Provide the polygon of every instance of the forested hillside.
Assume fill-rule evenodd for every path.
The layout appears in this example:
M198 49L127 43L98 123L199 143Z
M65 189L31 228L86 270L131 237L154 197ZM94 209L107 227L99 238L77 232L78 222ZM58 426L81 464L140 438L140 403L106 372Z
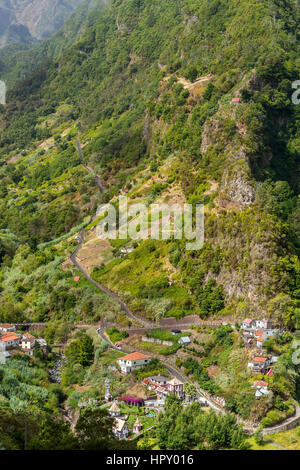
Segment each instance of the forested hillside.
M131 260L117 260L96 272L97 278L130 295L142 313L150 299L143 286L158 282L157 297L169 306L164 314L180 316L196 312L205 317L223 311L234 316L246 312L275 314L291 326L295 325L299 294L299 205L298 201L299 133L299 108L291 103L291 82L298 78L297 20L299 13L295 2L256 2L156 1L128 1L112 2L112 7L93 13L76 42L55 61L49 57L32 76L25 79L8 93L8 106L2 109L1 156L2 229L11 234L6 244L8 252L6 259L12 256L17 243L26 244L34 257L41 254L36 247L66 233L94 211L100 200L93 188L93 182L80 167L74 139L77 135L85 142L84 157L108 185L104 198L106 202L128 183L133 199L139 195L141 179L155 174L160 181L150 189L151 202L177 187L187 202L204 202L206 206L206 242L203 251L187 253L180 242L160 243L149 252L149 242L142 243L137 252L151 268L148 274L140 268L131 269ZM176 282L172 288L164 287L171 274ZM60 41L60 32L50 45L53 50ZM161 267L156 281L154 258ZM119 272L127 272L125 283L119 278ZM203 308L205 292L212 298ZM234 97L241 98L238 106L230 102ZM163 167L169 158L172 162L167 171ZM197 82L197 78L209 76L205 80Z
M7 104L0 108L0 322L45 322L41 333L52 346L71 339L62 386L55 387L43 370L53 366L54 357L33 359L13 358L13 371L0 368L0 402L12 431L0 437L7 448L22 448L23 433L16 437L15 431L24 421L24 402L32 409L30 448L39 448L38 433L46 436L40 447L57 432L62 434L64 443L53 442L53 448L83 448L90 444L76 440L61 420L51 422L52 416L62 416L62 402L74 403L87 383L92 385L91 397L100 397L108 367L118 357L119 351L105 352L106 347L96 334L95 351L84 333L73 331L74 325L97 326L105 320L121 328L139 324L124 314L116 297L103 294L69 260L76 248L81 263L92 279L119 296L142 322L195 315L203 320L225 320L232 325L247 318L271 318L286 331L278 343L269 341L268 353L280 355L272 397L257 404L247 373L248 351L242 350L239 332L228 327L200 332L204 338L201 365L197 364L201 353L179 365L206 390L226 396L228 410L239 414L244 419L261 420L270 409L273 416L267 418L271 424L291 414L293 398L299 397L299 367L292 362L292 342L300 317L300 105L292 104L293 84L300 77L299 44L299 4L292 0L110 0L85 1L54 36L29 50L4 49L0 55L0 70L8 85ZM102 219L95 216L99 204L110 202L117 208L119 194L127 195L129 203L202 203L205 207L205 242L202 250L186 251L186 240L97 240L95 227ZM186 446L210 444L213 448L243 446L245 442L232 417L225 417L224 423L230 424L230 433L216 446L206 426L214 426L215 418L196 409L201 436L189 437ZM170 423L177 431L193 408L177 416L178 403L173 403L161 422L163 429ZM156 436L161 448L180 448L181 443L162 432ZM99 411L99 420L104 419L107 436L111 425L105 412ZM118 378L111 381L125 393L126 379ZM206 370L211 366L221 374L214 380ZM111 328L121 341L127 334ZM170 347L171 353L180 349L177 343ZM90 350L90 358L85 361L87 344ZM222 431L224 418L216 419Z

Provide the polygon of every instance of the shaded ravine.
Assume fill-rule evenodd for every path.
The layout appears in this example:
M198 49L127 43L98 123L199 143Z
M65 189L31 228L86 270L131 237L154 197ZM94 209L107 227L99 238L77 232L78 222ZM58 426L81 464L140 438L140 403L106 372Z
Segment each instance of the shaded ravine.
M57 354L55 358L55 361L53 367L49 370L49 374L52 381L52 382L60 384L61 382L61 370L63 361L63 357L59 354L60 355Z

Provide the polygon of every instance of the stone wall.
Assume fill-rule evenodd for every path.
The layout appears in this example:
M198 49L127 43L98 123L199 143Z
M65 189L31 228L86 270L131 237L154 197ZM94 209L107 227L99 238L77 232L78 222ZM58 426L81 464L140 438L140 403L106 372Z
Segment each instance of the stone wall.
M272 434L280 432L289 430L295 428L300 423L300 419L299 408L297 407L295 415L285 420L285 421L280 424L278 424L268 428L264 428L261 433L264 435Z
M142 341L147 342L159 344L168 346L172 346L174 344L170 341L166 341L154 338L151 338L144 336L142 337Z

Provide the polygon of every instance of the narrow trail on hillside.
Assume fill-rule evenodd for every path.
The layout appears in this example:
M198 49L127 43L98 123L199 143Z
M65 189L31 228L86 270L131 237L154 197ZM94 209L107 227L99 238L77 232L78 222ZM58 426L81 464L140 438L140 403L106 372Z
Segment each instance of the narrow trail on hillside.
M79 262L77 258L77 254L82 247L84 240L84 228L80 233L80 241L74 253L70 256L70 260L89 282L90 282L103 292L118 302L122 310L130 320L140 323L147 328L148 327L154 327L151 323L134 315L127 305L122 301L118 295L102 285L93 279Z
M280 450L287 451L285 450L289 450L288 449L277 443L269 439L264 439L264 443L265 442L272 445Z
M103 194L105 188L102 186L100 177L89 167L84 163L83 156L82 148L79 139L76 140L76 141L78 153L79 153L81 164L86 170L94 175L95 175L95 184L99 190L100 194Z
M118 302L122 310L126 315L129 319L139 323L146 327L153 327L152 323L138 317L134 315L132 311L129 308L122 300L118 295L94 280L92 278L85 269L79 262L77 258L77 254L81 249L83 245L85 236L85 230L83 229L80 233L80 241L74 253L70 255L70 260L83 275L86 279L94 285L100 290ZM82 148L79 139L77 139L77 147L81 162L82 166L89 172L94 173L83 161ZM104 187L101 185L99 175L98 177L97 175L95 183L99 190L102 195L104 191Z

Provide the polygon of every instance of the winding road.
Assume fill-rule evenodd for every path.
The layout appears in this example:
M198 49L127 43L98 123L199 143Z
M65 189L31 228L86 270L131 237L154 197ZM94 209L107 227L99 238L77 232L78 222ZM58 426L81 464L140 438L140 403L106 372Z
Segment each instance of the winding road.
M132 320L141 324L146 328L153 328L153 323L149 322L134 315L133 313L118 295L94 280L91 277L77 259L77 255L84 243L85 231L83 228L80 233L80 241L74 253L70 255L70 260L75 267L81 272L86 279L94 285L102 292L106 294L118 302L122 310L130 320ZM286 429L287 424L291 430L291 428L296 426L300 421L300 408L297 404L295 407L295 415L289 418L277 425L263 430L263 435L280 432L282 430ZM192 383L182 372L177 370L174 366L169 364L166 360L161 360L161 361L169 372L175 377L184 383L187 382ZM224 409L220 407L212 400L207 396L206 392L196 385L198 396L203 396L211 408L218 412L227 413ZM104 329L99 328L97 331L100 337L109 344L111 348L126 353L132 352L127 350L118 348L114 345L106 335ZM82 149L79 139L77 139L77 147L82 166L93 175L94 171L85 164L83 160ZM96 175L95 183L102 195L104 191L104 187L101 184L99 176ZM258 428L246 426L244 429L253 433ZM239 419L239 422L244 425L243 420Z
M70 256L70 260L83 275L86 279L94 285L100 290L118 302L122 310L130 320L140 323L147 328L152 327L153 329L153 325L149 322L134 315L127 305L122 301L118 295L94 280L87 272L77 259L77 254L82 247L84 240L84 228L80 233L80 241L74 253Z
M130 320L132 320L141 324L146 328L154 328L153 323L140 318L134 315L132 311L129 308L116 293L111 291L93 279L79 262L77 258L77 254L81 249L84 242L85 230L83 229L80 233L80 241L74 253L70 255L70 260L75 267L81 272L86 279L94 285L102 292L106 294L118 302L122 310ZM192 383L187 377L171 365L165 360L161 361L169 372L176 378L184 383L187 382ZM203 396L207 401L210 407L219 412L224 412L224 410L207 397L206 393L198 386L196 387L199 396ZM132 352L124 349L117 348L109 339L105 334L105 330L100 328L97 331L101 338L108 343L109 343L111 348L126 353ZM88 171L93 172L88 166L84 164L82 157L82 148L79 139L77 139L77 147L83 167ZM101 186L100 191L102 195L103 189Z

